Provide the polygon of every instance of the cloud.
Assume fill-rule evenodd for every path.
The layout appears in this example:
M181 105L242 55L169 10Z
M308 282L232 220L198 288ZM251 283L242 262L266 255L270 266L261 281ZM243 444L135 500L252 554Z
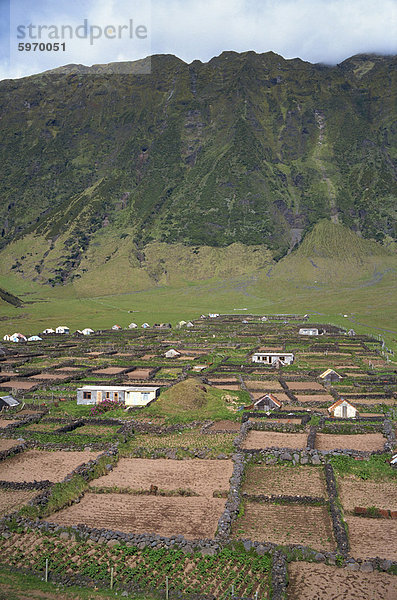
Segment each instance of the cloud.
M397 9L395 0L294 0L71 0L66 4L58 4L50 0L11 0L11 57L10 64L5 60L0 63L0 76L18 77L69 63L93 64L141 58L151 53L172 53L189 62L198 59L206 61L225 50L265 52L271 50L287 58L299 57L308 61L335 64L354 54L365 53L395 54L397 45ZM109 40L104 36L93 44L77 39L70 40L66 52L57 54L49 53L34 54L18 53L15 37L16 23L66 23L76 28L86 17L90 24L103 27L108 24L124 25L132 18L135 24L146 23L150 34L144 42L125 37ZM6 34L0 29L3 57ZM0 16L4 16L4 0L0 0Z

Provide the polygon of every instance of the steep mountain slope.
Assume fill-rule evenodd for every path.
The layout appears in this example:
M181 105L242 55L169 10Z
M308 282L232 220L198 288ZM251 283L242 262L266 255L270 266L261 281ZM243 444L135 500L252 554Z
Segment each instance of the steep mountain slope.
M195 248L225 246L235 243L268 248L277 260L323 217L344 224L370 238L389 244L396 237L396 130L395 125L396 57L356 56L335 67L313 65L297 59L288 61L273 53L260 54L226 52L205 64L195 60L190 66L173 56L153 56L151 75L139 75L139 63L131 63L131 75L113 74L111 65L89 68L73 65L26 79L0 82L1 136L0 224L3 272L10 270L52 285L86 277L91 269L99 269L110 262L116 271L120 251L126 268L142 272L149 244L181 244ZM160 281L165 269L158 265L152 279ZM147 278L138 285L147 286Z

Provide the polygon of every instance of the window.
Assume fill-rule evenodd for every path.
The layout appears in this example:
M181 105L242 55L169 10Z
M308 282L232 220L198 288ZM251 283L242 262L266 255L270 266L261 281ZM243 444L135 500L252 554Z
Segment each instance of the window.
M106 400L110 400L110 392L108 391L106 392L105 393L105 398Z
M88 400L92 399L91 398L91 392L84 391L83 394L83 399Z
M142 396L142 401L148 401L149 397L149 393L148 392L144 392L140 395Z
M118 392L114 392L113 397L114 401L119 401L119 394Z

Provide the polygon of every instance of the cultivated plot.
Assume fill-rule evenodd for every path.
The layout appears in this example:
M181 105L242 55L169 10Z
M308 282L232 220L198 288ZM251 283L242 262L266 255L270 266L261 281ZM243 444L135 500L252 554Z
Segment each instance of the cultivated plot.
M227 491L229 487L229 480L233 471L233 464L231 460L205 460L195 459L184 461L161 459L121 458L115 468L107 475L94 480L91 485L98 487L126 487L136 490L149 490L151 485L155 485L161 490L175 490L179 489L190 490L201 496L212 497L215 491Z
M361 451L371 452L383 450L384 446L386 440L381 433L351 434L337 435L339 434L326 434L318 433L316 436L316 440L315 445L316 449L327 451L335 449L347 449Z
M244 514L235 521L232 528L232 537L237 538L249 539L262 542L266 541L278 544L302 544L318 550L331 551L335 550L335 544L329 510L324 506L286 505L252 502L247 501L244 505Z
M275 466L257 465L252 465L246 470L243 487L243 491L249 494L282 495L326 497L326 485L323 467L301 466L292 467L279 465Z
M10 513L12 513L19 509L29 501L40 493L36 490L22 490L0 489L0 518L1 518Z
M5 481L26 482L49 480L53 482L59 482L63 480L65 476L80 465L96 458L98 453L92 453L88 451L78 451L74 452L64 451L60 451L48 452L40 450L29 450L8 458L1 463L1 479Z
M243 442L241 447L245 449L262 449L272 447L295 449L305 449L307 442L307 434L299 434L275 432L269 431L256 431L250 430L247 437Z
M369 573L353 572L336 567L321 564L298 562L291 562L288 567L289 582L287 590L287 600L307 600L311 599L320 600L394 600L397 596L397 577L384 573L377 572Z
M338 477L338 486L340 498L345 511L354 511L355 507L374 507L382 509L397 511L397 486L395 480L389 481L373 481L365 480L352 476Z
M194 539L213 538L217 528L218 521L224 509L225 499L202 497L176 497L138 496L126 494L97 494L87 493L79 503L51 515L46 520L67 526L83 524L93 528L109 529L129 533L152 533L164 536L182 535L188 539Z
M350 548L351 554L356 558L371 558L378 557L397 561L397 521L386 519L380 519L350 516L348 515L345 519L348 524Z

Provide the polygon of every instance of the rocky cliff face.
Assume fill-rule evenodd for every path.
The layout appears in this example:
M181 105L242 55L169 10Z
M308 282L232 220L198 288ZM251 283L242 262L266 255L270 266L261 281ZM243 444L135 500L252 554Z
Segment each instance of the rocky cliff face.
M139 265L142 251L149 243L178 243L194 247L228 246L233 243L265 246L276 259L289 251L312 226L324 218L346 225L364 236L389 245L396 235L396 58L367 55L356 56L335 67L309 64L298 59L288 61L273 53L260 54L226 52L204 64L197 60L189 65L172 56L153 56L151 75L110 74L108 66L88 68L72 65L49 73L13 81L0 81L0 170L0 240L5 252L12 241L16 249L13 270L27 272L24 263L30 251L29 270L40 280L61 283L73 277L101 233L110 248L103 261L112 255L112 240L130 239L130 260Z

